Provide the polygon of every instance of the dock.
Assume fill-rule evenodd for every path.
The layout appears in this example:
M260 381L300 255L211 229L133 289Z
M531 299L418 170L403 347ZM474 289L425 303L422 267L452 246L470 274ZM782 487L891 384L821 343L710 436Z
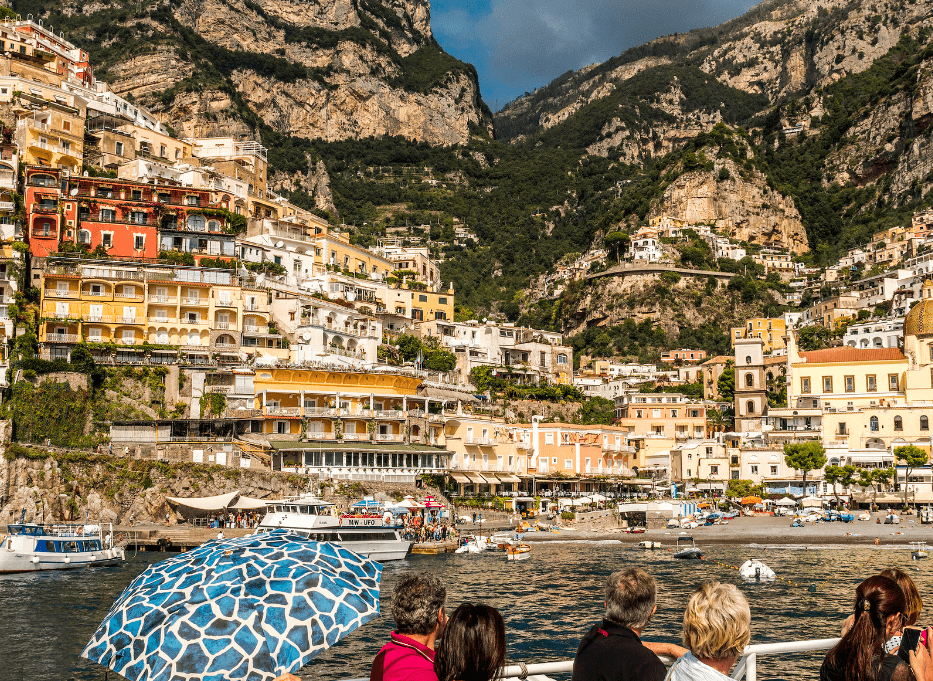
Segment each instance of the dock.
M424 542L413 544L411 548L411 554L426 555L435 555L443 553L454 553L458 546L456 542Z
M183 552L197 547L206 542L217 538L219 532L223 532L225 538L241 537L252 533L255 529L230 528L216 529L181 526L160 527L156 526L114 526L114 540L119 545L123 545L127 552L142 551L172 551Z

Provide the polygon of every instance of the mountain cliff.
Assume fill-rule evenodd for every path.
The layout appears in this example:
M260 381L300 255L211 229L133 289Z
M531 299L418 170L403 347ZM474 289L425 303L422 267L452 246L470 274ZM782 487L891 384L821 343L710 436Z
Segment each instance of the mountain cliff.
M491 116L480 97L475 69L443 52L431 32L428 0L185 0L144 4L125 1L85 3L69 0L53 6L40 0L14 0L13 8L22 15L34 14L89 51L99 77L109 82L114 91L157 112L181 134L201 136L254 134L260 125L283 135L331 141L389 135L440 145L463 145L474 130L491 132Z

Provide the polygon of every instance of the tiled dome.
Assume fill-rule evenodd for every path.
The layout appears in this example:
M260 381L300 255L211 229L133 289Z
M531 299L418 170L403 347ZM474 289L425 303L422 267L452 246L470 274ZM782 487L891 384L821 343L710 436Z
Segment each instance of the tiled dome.
M920 301L913 306L905 319L904 328L905 335L912 335L916 336L927 335L933 335L933 281L928 279L924 284L921 290L921 296Z

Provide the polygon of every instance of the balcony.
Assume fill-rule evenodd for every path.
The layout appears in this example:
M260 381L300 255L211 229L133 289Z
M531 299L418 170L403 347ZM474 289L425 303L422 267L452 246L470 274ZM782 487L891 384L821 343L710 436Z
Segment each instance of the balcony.
M406 413L401 410L378 410L373 413L374 418L381 419L403 419L406 417Z
M172 323L172 324L177 323L178 319L175 317L162 317L154 316L156 317L149 316L151 317L147 317L147 321L151 323L161 324Z
M66 290L50 289L45 289L45 297L49 298L50 297L59 298L76 299L80 297L77 291Z
M78 343L81 339L80 335L76 334L48 333L50 334L46 334L46 342L53 343Z
M0 211L14 211L15 207L14 203L9 201L0 201ZM2 181L0 181L0 187L3 187Z
M121 324L143 324L144 320L135 316L115 316L115 322Z
M265 309L261 306L254 304L245 304L243 308L245 312L257 312L263 314L268 314L269 311Z
M243 334L254 334L269 335L269 327L248 326L243 327Z
M208 324L208 320L200 318L189 318L183 317L179 320L181 325L196 326L203 326Z
M373 438L378 442L404 442L404 436L400 434L382 434L376 433Z
M330 407L304 407L304 414L307 416L335 416L339 414L340 410Z
M229 299L222 298L215 300L215 307L222 307L235 308L237 303Z
M235 343L223 342L217 342L213 345L219 350L230 350L235 349L239 347L239 345Z
M86 314L81 317L82 321L86 322L95 323L111 323L113 319L111 315L95 314Z
M208 300L205 296L204 298L198 297L194 298L190 297L186 297L181 300L182 305L191 306L208 306L209 304Z
M306 432L306 440L325 441L331 441L335 440L334 434L329 432Z
M100 297L107 297L111 295L110 291L100 290L82 290L81 294L85 296Z
M228 330L236 325L227 321L218 321L214 323L214 328L220 330Z
M163 295L151 295L149 299L149 303L169 303L173 304L177 303L177 297L173 296Z
M118 292L114 295L118 298L134 298L134 299L143 297L143 292L134 292L130 293L122 292Z
M300 408L296 407L295 408L287 407L278 407L266 406L266 416L300 416Z
M344 433L342 439L350 441L368 441L371 439L369 433Z
M36 203L32 205L32 212L39 213L53 214L57 214L58 208L57 204L54 205L50 204L42 204Z
M336 347L331 346L325 349L328 354L355 359L365 360L365 355L363 352L359 351L348 350L344 348Z
M119 216L115 213L106 213L102 212L97 214L87 213L79 213L78 218L81 222L96 222L112 224L123 224L145 226L154 226L158 224L157 220L149 217L141 218L134 218L131 216Z
M490 443L488 437L475 437L469 436L467 440L466 444L475 445L489 445Z

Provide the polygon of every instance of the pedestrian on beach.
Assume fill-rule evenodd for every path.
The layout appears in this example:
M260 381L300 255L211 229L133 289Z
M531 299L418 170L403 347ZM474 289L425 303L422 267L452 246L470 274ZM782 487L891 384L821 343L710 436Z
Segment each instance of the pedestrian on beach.
M447 589L438 577L421 573L406 575L396 585L393 596L391 610L397 629L391 633L390 641L379 651L372 665L370 681L438 681L434 668L436 642L443 632L447 621L444 609Z
M728 672L750 641L750 609L747 601L739 589L733 585L711 581L701 585L690 598L683 618L683 643L689 650L673 664L667 674L666 681L729 681Z
M672 644L656 643L646 644L641 641L641 635L656 611L657 584L654 578L641 568L629 568L611 573L605 587L605 615L601 623L593 626L581 641L574 663L572 681L664 681L666 668L657 655L665 653L679 658L685 650Z
M472 517L472 521L475 526L477 519L477 513L475 512L473 512Z
M489 681L499 677L506 658L506 642L504 621L496 609L488 605L463 603L452 614L445 628L444 635L434 660L434 667L438 681Z
M894 580L877 574L864 580L856 589L853 617L854 622L839 642L826 656L820 670L820 681L933 681L933 659L930 655L929 645L933 639L933 629L927 628L926 644L921 644L916 651L909 651L909 663L885 650L886 643L894 636L900 633L907 618L905 612L909 606L903 591Z

